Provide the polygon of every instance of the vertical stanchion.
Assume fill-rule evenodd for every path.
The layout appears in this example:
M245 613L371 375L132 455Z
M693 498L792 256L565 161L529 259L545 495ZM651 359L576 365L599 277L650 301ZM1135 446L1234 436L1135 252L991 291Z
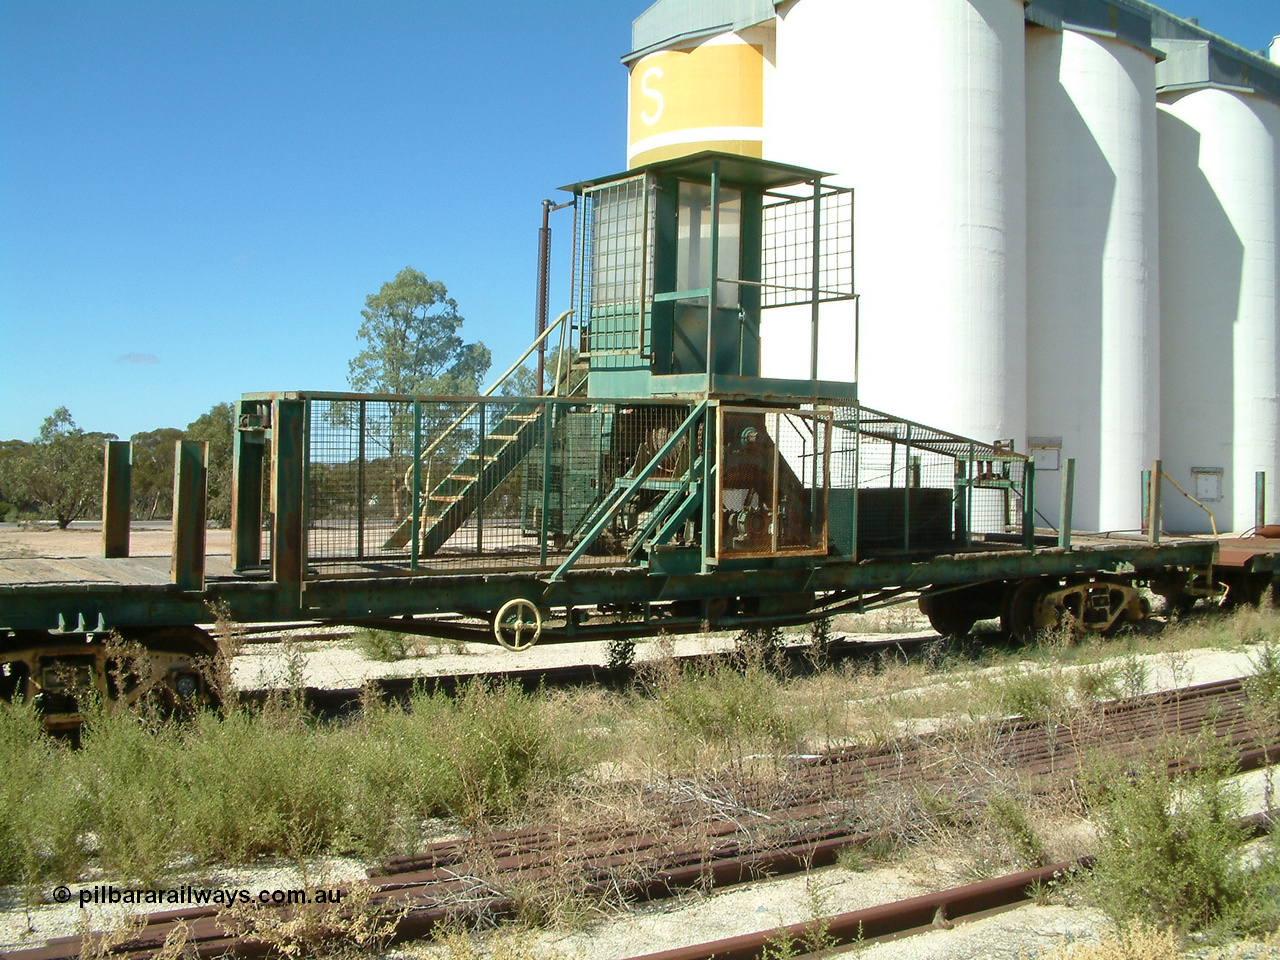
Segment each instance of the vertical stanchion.
M1062 478L1058 546L1065 550L1071 550L1071 538L1073 519L1073 496L1074 490L1075 458L1067 458Z
M551 494L549 478L551 466L551 448L553 428L552 415L553 408L551 401L544 399L542 403L543 438L542 498L540 529L540 564L546 565L548 555L549 522L548 518Z
M1026 461L1023 488L1023 514L1022 521L1023 543L1025 549L1034 552L1035 548L1035 461L1030 459Z
M910 550L911 496L911 460L912 425L908 423L906 427L906 434L904 452L903 518L902 545L904 550Z
M174 480L171 570L171 581L182 591L198 591L204 589L205 555L205 534L208 443L182 440L175 443L175 475Z
M813 206L811 256L810 353L810 380L815 383L818 379L819 322L820 308L821 254L820 234L821 230L821 180L816 178L813 182Z
M1149 532L1150 506L1151 470L1142 470L1141 475L1141 533L1146 536Z
M104 446L104 474L102 504L103 556L107 558L129 557L131 493L131 441L108 440Z
M479 415L478 434L480 438L479 457L475 486L476 492L476 551L478 556L483 555L483 510L485 497L484 484L485 465L484 452L485 439L487 435L486 428L486 405L481 403L478 408Z
M266 451L265 425L261 407L257 402L240 401L237 406L237 420L233 437L231 547L233 568L238 572L262 564L263 468Z
M717 460L718 452L722 447L720 436L722 425L721 409L718 402L707 401L702 417L704 447L703 456L702 507L702 553L701 572L709 572L713 555L718 559L720 530L718 481L719 477ZM696 428L690 436L697 437Z
M957 458L954 464L954 476L953 480L954 494L954 525L956 542L968 542L968 520L965 505L966 501L965 464L961 459Z
M1255 531L1259 530L1266 525L1265 515L1266 511L1266 476L1265 471L1256 471L1255 476Z
M1150 543L1160 543L1162 520L1162 460L1157 460L1152 463L1149 499L1148 534Z
M975 446L972 442L969 446L967 467L965 505L965 539L966 545L971 546L973 541L972 519L974 479L975 473Z
M413 453L411 483L411 522L410 527L411 533L410 569L418 570L420 557L421 509L421 403L416 398L412 403L412 437Z
M305 437L305 400L282 399L275 402L272 426L273 515L271 560L272 578L278 585L277 611L285 615L295 612L300 606L301 590L305 561L304 485Z
M357 537L356 554L357 558L363 558L365 550L365 484L367 417L367 400L357 400L359 412L358 427L357 493Z

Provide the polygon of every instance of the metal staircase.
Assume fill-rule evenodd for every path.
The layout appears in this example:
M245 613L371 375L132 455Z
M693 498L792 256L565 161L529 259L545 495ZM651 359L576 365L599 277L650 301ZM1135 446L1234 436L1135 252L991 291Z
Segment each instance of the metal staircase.
M556 406L531 399L516 404L483 437L473 450L422 499L418 514L419 557L434 555L542 440L546 429L554 426ZM572 362L558 372L555 380L545 397L568 396L582 391L586 385L579 364ZM481 432L485 431L483 416L489 405L481 401L472 405L447 428L434 438L419 457L419 462L426 462L477 410L481 411ZM490 397L553 330L566 323L572 311L565 311L481 397ZM413 537L414 517L412 511L384 543L384 549L403 549ZM412 488L412 466L405 477L406 487Z

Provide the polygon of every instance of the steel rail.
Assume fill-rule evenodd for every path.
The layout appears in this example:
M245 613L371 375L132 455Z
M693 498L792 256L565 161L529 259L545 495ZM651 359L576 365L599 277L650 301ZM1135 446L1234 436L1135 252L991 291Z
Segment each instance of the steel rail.
M737 807L714 815L695 799L666 796L667 821L647 830L603 827L569 836L552 827L537 827L433 845L423 856L390 859L373 881L372 907L390 914L407 911L396 926L396 941L425 934L434 924L466 910L492 916L514 914L517 904L502 891L510 882L534 886L563 877L568 868L585 893L615 892L637 900L654 898L691 885L721 885L833 863L843 847L868 841L877 825L848 823L849 805L878 786L955 776L950 769L926 770L930 745L945 753L950 744L943 734L915 739L903 749L852 748L798 761L789 775L787 795L759 785L729 798ZM1240 681L1227 681L1113 703L1095 712L1089 738L1058 740L1077 733L1069 726L1006 720L986 741L1010 772L1050 785L1074 770L1079 751L1091 745L1122 745L1127 755L1132 741L1198 729L1197 724L1211 721L1237 751L1237 768L1247 769L1280 760L1280 727L1244 722L1246 705ZM116 949L131 960L147 960L162 948L167 937L183 924L191 953L204 959L229 954L247 958L265 954L266 945L236 937L223 926L216 907L152 914L135 940ZM12 960L73 960L93 945L77 935L49 941L43 946L9 953ZM1185 758L1167 763L1170 774L1195 770L1195 761ZM864 916L862 936L873 930Z

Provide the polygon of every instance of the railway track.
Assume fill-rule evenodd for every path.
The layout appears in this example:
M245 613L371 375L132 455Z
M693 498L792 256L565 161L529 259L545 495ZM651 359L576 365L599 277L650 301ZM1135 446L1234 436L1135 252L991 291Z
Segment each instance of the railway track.
M529 691L552 688L559 689L593 685L624 686L634 682L637 670L628 667L612 668L603 664L588 663L551 667L539 667L369 679L363 687L331 687L305 686L299 691L304 708L318 716L336 716L358 709L370 690L386 701L405 702L415 690L452 694L472 683L510 683ZM855 639L837 636L825 643L821 662L828 665L852 661L871 661L883 656L912 657L931 644L945 642L943 638L928 634L877 640ZM802 643L782 649L791 670L800 673L813 669L813 653L810 645ZM693 665L727 660L736 655L733 651L682 655L675 658L681 663ZM274 692L268 689L247 689L238 693L241 704L252 706L264 703ZM336 642L350 638L350 633L322 632L313 634L304 632L300 636L303 642L319 640ZM248 642L265 644L281 642L291 637L264 631Z
M1126 700L1084 711L1071 724L1012 720L963 734L941 732L881 746L849 748L811 757L791 758L780 777L733 782L653 783L644 788L646 808L660 811L651 821L630 826L611 824L575 831L563 825L540 826L436 843L416 856L393 858L371 871L369 909L396 917L394 941L419 937L446 919L514 915L531 889L556 888L576 897L660 898L682 888L714 886L831 864L842 848L901 826L876 821L877 798L907 789L978 782L981 776L1013 777L1038 794L1072 789L1084 756L1098 748L1134 761L1168 738L1209 735L1234 749L1241 770L1280 760L1280 722L1261 723L1250 714L1241 681L1227 681ZM240 934L216 907L152 914L135 937L114 947L114 955L145 960L158 953L179 926L189 953L201 957L265 955L269 944ZM86 950L85 940L77 935L49 941L42 947L10 952L11 960L74 960ZM1194 769L1195 758L1183 755L1166 761L1170 774Z

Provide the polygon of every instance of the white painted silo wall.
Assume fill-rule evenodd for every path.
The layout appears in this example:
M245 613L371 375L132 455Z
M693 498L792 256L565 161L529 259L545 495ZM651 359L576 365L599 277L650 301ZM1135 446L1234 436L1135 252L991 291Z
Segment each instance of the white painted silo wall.
M856 187L856 285L862 297L859 397L867 404L979 439L1015 438L1021 450L1025 439L1025 123L1023 69L1023 4L1018 0L925 0L913 4L876 0L799 0L778 12L775 69L766 82L764 156L834 172L833 182Z
M1159 124L1162 305L1162 449L1165 471L1194 495L1192 469L1222 470L1222 499L1207 502L1221 529L1243 530L1253 525L1255 471L1267 471L1268 521L1280 518L1280 399L1280 366L1277 303L1280 279L1280 106L1256 96L1214 88L1161 99ZM1164 500L1166 527L1200 531L1209 527L1203 513L1166 486Z
M1141 471L1149 467L1159 448L1159 312L1155 57L1115 39L1030 26L1027 31L1028 359L1028 434L1062 439L1061 458L1076 458L1073 525L1082 530L1135 530L1141 525ZM1059 510L1061 470L1037 473L1037 508L1056 524Z

